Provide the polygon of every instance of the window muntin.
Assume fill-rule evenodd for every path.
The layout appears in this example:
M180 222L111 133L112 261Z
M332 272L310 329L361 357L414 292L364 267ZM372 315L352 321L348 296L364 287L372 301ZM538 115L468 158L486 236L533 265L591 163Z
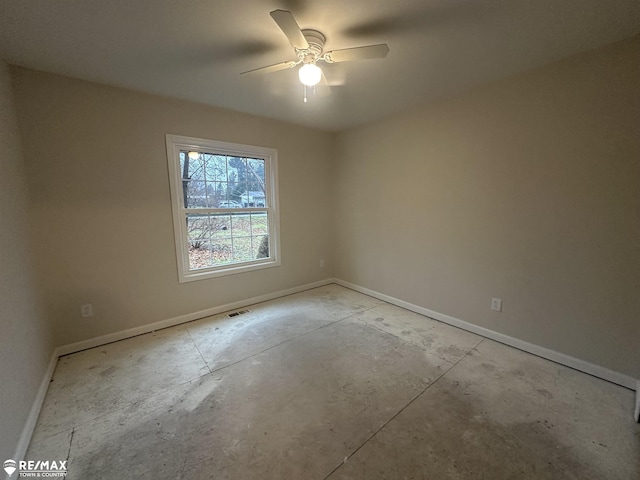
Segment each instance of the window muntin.
M219 142L215 141L167 135L167 148L171 179L172 199L179 277L182 282L279 265L277 199L277 152L272 149Z

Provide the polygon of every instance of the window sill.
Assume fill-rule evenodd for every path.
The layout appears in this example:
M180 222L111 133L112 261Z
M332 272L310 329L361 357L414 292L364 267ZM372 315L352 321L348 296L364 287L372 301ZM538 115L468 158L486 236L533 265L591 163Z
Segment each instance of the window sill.
M244 265L230 265L227 267L219 267L214 270L209 270L205 269L181 273L179 280L179 283L185 283L237 274L274 267L278 267L282 263L278 260L268 260L263 262Z

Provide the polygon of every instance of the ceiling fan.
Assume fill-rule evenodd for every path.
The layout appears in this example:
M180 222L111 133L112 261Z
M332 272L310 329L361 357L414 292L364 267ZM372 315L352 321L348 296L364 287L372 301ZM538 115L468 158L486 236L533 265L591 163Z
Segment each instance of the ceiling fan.
M275 10L269 13L273 19L287 37L294 48L297 59L263 67L244 72L241 74L270 73L287 69L291 69L302 63L302 67L298 70L299 78L304 88L303 102L307 102L307 87L314 87L322 81L326 84L326 80L321 69L317 66L317 62L336 63L364 59L385 58L389 51L388 44L380 44L323 52L326 38L320 31L309 29L300 29L291 11L281 10Z

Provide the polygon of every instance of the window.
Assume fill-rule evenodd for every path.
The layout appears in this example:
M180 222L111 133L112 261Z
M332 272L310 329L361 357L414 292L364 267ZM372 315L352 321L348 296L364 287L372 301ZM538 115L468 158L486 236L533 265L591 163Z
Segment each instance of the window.
M277 205L277 151L273 149L235 144L173 135L166 136L179 281L186 282L280 265L278 235L279 225Z

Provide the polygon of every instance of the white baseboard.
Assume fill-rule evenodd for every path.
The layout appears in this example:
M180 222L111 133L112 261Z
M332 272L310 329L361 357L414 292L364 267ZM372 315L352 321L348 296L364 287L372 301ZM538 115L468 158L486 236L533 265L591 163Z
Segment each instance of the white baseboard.
M55 369L59 355L58 349L55 349L52 355L32 405L28 416L22 431L13 459L17 461L23 460L28 448L43 404L46 396L47 391Z
M632 377L580 359L543 347L458 319L454 317L431 310L349 282L337 278L332 280L337 284L431 318L513 347L608 381L636 391L637 397L640 400L640 381Z
M325 279L319 281L242 300L167 319L133 328L117 332L62 346L57 349L58 355L65 355L132 337L148 333L224 312L246 307L254 304L297 293L329 284L334 283L333 279Z

